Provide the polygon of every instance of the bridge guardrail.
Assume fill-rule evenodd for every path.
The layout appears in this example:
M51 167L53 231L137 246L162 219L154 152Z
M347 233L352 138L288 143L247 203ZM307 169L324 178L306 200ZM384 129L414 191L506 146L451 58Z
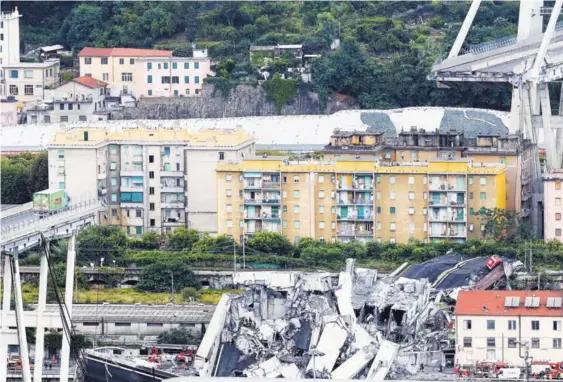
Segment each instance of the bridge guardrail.
M67 222L85 215L96 213L102 210L104 206L102 202L96 199L91 199L86 201L76 203L72 205L67 209L56 214L42 219L33 219L9 226L3 226L0 232L1 234L1 241L5 242L36 232L43 231L51 227Z
M33 207L33 202L29 202L24 204L13 207L1 212L0 213L0 219L4 219L13 216L26 212L32 209Z

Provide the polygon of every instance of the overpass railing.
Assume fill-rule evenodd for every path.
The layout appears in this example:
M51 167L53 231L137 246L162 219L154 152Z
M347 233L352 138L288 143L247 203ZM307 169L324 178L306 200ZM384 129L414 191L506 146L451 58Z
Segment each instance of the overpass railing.
M0 219L2 219L24 213L32 209L33 205L33 201L28 203L22 204L12 208L0 212Z
M39 217L8 226L2 226L0 231L1 235L1 242L3 243L38 232L42 232L54 226L78 220L84 216L97 213L104 209L104 205L100 200L94 199L77 202L69 206L69 208L56 214L40 219Z

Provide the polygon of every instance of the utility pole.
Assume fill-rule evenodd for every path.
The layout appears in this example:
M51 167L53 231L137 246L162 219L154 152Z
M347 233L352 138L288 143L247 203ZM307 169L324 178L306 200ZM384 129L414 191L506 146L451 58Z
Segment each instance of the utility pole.
M246 269L245 258L245 242L246 240L245 227L243 227L243 231L242 246L243 265L243 270Z
M173 271L171 271L171 295L170 300L173 305L174 303L174 280Z
M233 274L233 278L234 280L234 275L236 272L236 242L233 237L233 269L234 269Z

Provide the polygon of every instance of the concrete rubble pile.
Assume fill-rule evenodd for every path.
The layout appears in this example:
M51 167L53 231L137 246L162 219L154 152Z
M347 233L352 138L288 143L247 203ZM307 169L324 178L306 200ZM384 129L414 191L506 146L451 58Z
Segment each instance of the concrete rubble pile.
M362 379L381 380L387 378L397 379L417 372L419 363L442 362L444 349L451 345L448 339L450 314L441 308L441 299L446 298L442 292L435 293L427 279L417 280L391 275L384 279L378 279L376 270L355 268L355 260L348 259L345 271L340 273L338 285L332 285L330 273L274 272L242 272L235 274L235 284L245 286L247 290L241 295L223 295L196 355L195 366L200 376L271 378L291 378Z

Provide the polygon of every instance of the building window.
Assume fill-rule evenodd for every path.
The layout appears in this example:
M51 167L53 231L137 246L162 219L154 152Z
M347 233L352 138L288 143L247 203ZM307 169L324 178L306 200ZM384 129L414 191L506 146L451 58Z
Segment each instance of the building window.
M138 209L134 211L136 212L136 218L142 218L142 210Z
M179 84L179 76L173 76L171 78L172 80L172 84Z
M538 338L532 338L531 341L531 348L537 349L540 348L540 339Z
M189 69L189 64L190 63L186 62L184 64L184 69Z
M112 202L116 202L117 200L117 195L116 193L112 193L111 196L111 200Z
M163 327L163 323L147 323L147 327Z
M172 69L177 69L177 63L172 63Z
M150 179L154 179L154 171L149 171L149 177Z
M152 90L148 90L148 95L151 96L152 96Z
M423 199L426 200L427 200L428 196L427 192L423 192Z
M24 94L27 95L33 95L34 93L34 89L33 85L24 85Z
M200 78L199 76L195 76L194 78L194 82L195 84L199 84L200 82Z
M531 321L531 330L536 331L538 331L540 327L540 322L537 320L533 320L535 321Z
M19 74L18 70L10 70L10 78L14 79L18 79L19 75Z
M44 123L51 123L51 119L49 115L45 115L44 118Z
M294 208L294 213L300 213L300 207L299 205L295 205Z
M231 219L227 219L226 223L227 227L227 228L231 228L233 227L233 223Z
M73 105L74 104L70 103L68 105L68 110L73 110Z
M395 222L391 222L390 225L390 231L395 231L396 229L396 224Z
M107 65L108 63L108 57L101 57L101 64L103 65Z
M219 152L219 160L224 160L225 158L225 153L223 152Z
M472 346L472 338L470 337L464 337L463 340L463 347L466 348L471 348Z
M295 229L299 229L300 227L300 222L299 220L295 220L294 223L294 227Z
M561 331L561 321L553 321L553 330L556 331Z
M82 326L88 326L92 327L92 326L96 327L100 325L99 324L98 322L84 322L83 321Z
M108 81L109 79L109 74L107 73L103 73L103 79L104 81Z
M130 58L130 65L134 65L134 59L132 58Z
M92 61L90 60L92 60L91 57L85 57L85 65L90 65Z
M390 207L390 214L394 215L396 212L396 207Z
M392 200L396 199L396 193L392 191L391 193L390 191L390 199Z
M18 86L14 85L10 85L9 87L9 91L10 95L18 95L19 91L18 93Z
M154 195L154 187L149 187L149 195Z
M60 116L60 121L61 123L68 122L68 116Z
M487 320L487 330L495 330L495 321L493 320Z
M185 93L186 95L190 95L190 89L185 89Z
M318 195L320 199L323 199L325 196L324 190L320 190L322 191L319 191Z
M92 74L90 73L85 73L85 76L88 77L92 77Z
M132 80L132 73L129 73L125 72L121 74L122 82L131 82Z
M231 189L227 189L226 192L226 196L228 197L232 197L232 191Z
M117 179L116 177L112 177L110 180L111 182L111 186L117 186Z
M381 175L377 175L376 178L376 183L381 183Z
M320 230L324 230L325 226L325 222L324 221L320 221L319 224L319 228Z
M486 177L480 177L480 185L485 185L487 184L487 180Z
M152 75L148 75L147 78L147 83L152 83Z
M163 63L163 67L164 69L168 69L168 63Z
M560 198L555 198L555 205L557 206L561 206L561 203L562 199Z
M199 64L200 63L196 62L194 64L194 69L199 69Z
M485 201L487 198L487 196L485 192L480 192L480 199L481 201Z
M516 348L516 338L508 338L508 348Z
M410 207L408 210L409 215L414 215L415 213L415 209L414 207Z
M471 330L472 328L472 321L470 320L464 320L463 323L463 328L466 330Z
M298 190L294 190L293 195L294 198L299 198L300 196L300 191Z
M318 180L319 183L324 183L324 177L323 175L319 175Z
M560 221L561 219L562 214L560 213L556 213L555 215L555 219L556 221Z
M414 183L414 178L413 176L409 176L408 179L408 184L414 184L415 182Z
M395 176L390 176L389 179L389 183L391 184L395 184Z
M414 200L415 198L415 193L413 192L409 192L409 200Z
M324 206L319 206L318 213L320 214L324 214Z
M284 220L282 224L283 224L283 228L285 229L288 228L288 221Z
M508 330L516 330L517 328L516 320L509 320L508 323Z
M25 70L24 73L24 78L28 79L32 79L33 77L33 71L31 70Z
M152 68L152 63L148 62L147 65L147 70L151 70Z
M190 83L189 78L189 76L184 76L184 80L185 84L189 84Z
M232 175L230 174L226 174L225 177L226 182L231 182L232 180Z
M226 212L231 213L232 211L232 204L227 204L226 207Z
M556 349L561 349L562 347L562 339L560 338L553 338L553 348Z
M116 322L115 321L114 326L119 327L130 327L131 325L131 323L127 322Z
M117 162L113 161L110 164L110 170L116 170L117 166Z
M294 183L299 183L300 179L298 175L294 176Z
M495 337L487 337L487 347L493 348L496 347L496 341Z
M562 235L562 230L560 228L556 228L555 231L555 236L557 237L561 237Z
M150 211L154 211L155 209L155 203L150 203L149 205L149 209Z

